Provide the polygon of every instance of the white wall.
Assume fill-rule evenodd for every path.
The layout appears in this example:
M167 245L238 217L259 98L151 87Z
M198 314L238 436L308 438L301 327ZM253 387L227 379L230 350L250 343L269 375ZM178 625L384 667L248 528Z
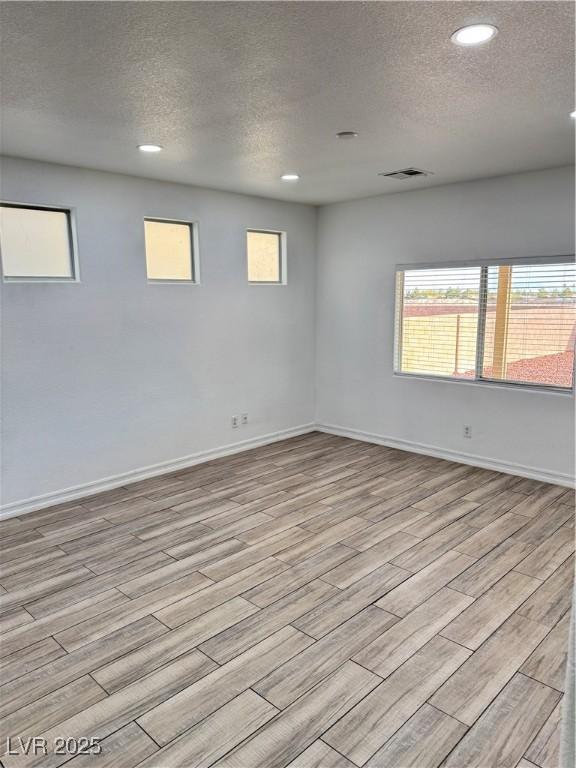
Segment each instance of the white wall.
M105 173L6 158L2 162L2 199L75 207L81 280L79 284L4 284L3 289L3 504L7 506L30 499L260 436L309 424L314 416L314 306L316 213L315 208ZM146 283L143 216L198 220L202 286ZM288 286L250 286L246 279L245 234L248 227L286 230L288 247ZM250 425L232 431L230 415L249 412Z
M396 264L469 260L476 258L552 255L574 253L574 176L568 167L373 198L323 207L319 215L317 337L317 417L318 423L371 434L405 447L421 447L447 457L468 454L473 461L530 474L530 470L563 483L574 476L574 404L571 396L480 385L393 377L394 268ZM463 424L472 425L473 439L463 438Z
M310 207L78 169L4 158L1 193L3 199L75 207L78 233L81 280L79 284L3 284L3 470L2 503L8 511L49 503L70 488L95 483L245 441L306 427L315 420L320 424L404 446L509 469L566 483L574 473L574 408L570 396L392 376L394 266L398 263L473 259L477 257L550 255L573 252L573 177L571 169L557 169L326 206L318 212ZM199 220L202 285L149 285L146 281L142 219L146 215ZM252 226L288 231L288 286L251 286L246 283L245 230ZM232 431L229 416L248 411L250 425ZM473 440L462 438L463 423L473 426Z

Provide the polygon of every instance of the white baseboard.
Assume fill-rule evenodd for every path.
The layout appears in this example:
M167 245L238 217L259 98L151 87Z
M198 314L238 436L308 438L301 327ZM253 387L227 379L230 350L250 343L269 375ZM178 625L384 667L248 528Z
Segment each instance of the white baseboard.
M572 488L576 485L574 476L562 473L551 471L477 455L449 450L434 446L413 442L331 424L316 424L316 430L318 431L362 441L378 444L414 453L423 454L450 461L487 469Z
M569 475L476 455L448 450L438 447L330 424L310 424L279 431L179 458L108 477L98 480L0 506L0 520L10 518L112 489L186 468L215 459L311 432L318 431L416 453L433 456L438 458L568 487L576 487L575 478Z
M237 453L315 431L315 425L311 423L293 428L274 432L246 440L240 441L217 448L193 454L173 460L152 465L50 493L10 503L0 506L0 520L18 516L51 506L71 501L94 494L183 469L218 458Z

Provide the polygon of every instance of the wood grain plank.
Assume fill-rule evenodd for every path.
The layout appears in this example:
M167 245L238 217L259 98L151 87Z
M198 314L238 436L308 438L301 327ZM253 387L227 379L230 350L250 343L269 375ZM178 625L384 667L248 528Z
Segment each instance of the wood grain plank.
M446 637L472 650L476 650L491 634L509 618L541 584L538 580L511 571L473 603L441 631L442 636Z
M110 571L99 576L95 576L74 586L62 589L26 605L26 609L37 619L43 618L62 610L71 609L73 605L105 591L115 588L124 582L143 574L150 573L159 568L174 561L164 553L160 552L150 554L117 570Z
M427 515L426 519L414 522L410 527L405 529L407 533L412 534L422 539L437 533L451 523L467 515L478 507L477 503L461 499L457 499Z
M416 572L429 565L435 560L450 549L455 549L457 545L476 533L476 529L471 527L460 520L457 520L393 559L394 564L411 571Z
M197 647L206 640L258 611L256 607L241 598L237 597L213 609L169 632L165 632L133 650L123 654L92 672L92 676L108 693L112 693L144 676L170 661Z
M428 516L427 513L409 507L406 509L392 515L377 523L372 524L342 541L343 544L357 550L362 551L367 550L387 538L398 532L406 529L413 524ZM423 536L414 532L415 538L423 538Z
M19 709L81 676L140 646L166 632L166 628L151 617L146 617L138 622L123 628L100 640L42 666L0 687L0 717Z
M27 624L33 623L33 617L23 608L17 608L6 613L0 616L0 635Z
M435 690L466 661L471 652L445 639L435 637L353 708L323 735L323 740L358 766L362 766L428 699Z
M258 682L253 688L278 708L284 709L368 645L397 621L395 617L372 605L360 612Z
M390 564L385 564L363 578L353 583L346 589L339 591L316 608L305 614L300 618L293 621L293 625L312 637L319 639L351 617L377 600L408 577L410 573Z
M167 698L138 719L138 723L158 743L163 746L223 706L278 666L299 653L314 641L292 627L286 627L270 636L236 658L211 672L176 695Z
M23 606L52 592L80 582L84 581L93 577L92 572L83 566L82 565L42 581L34 583L28 586L0 595L0 614L16 608Z
M244 544L242 549L236 553L220 558L215 564L200 567L201 572L215 581L220 581L262 560L275 555L283 550L308 538L312 534L296 526L251 546Z
M384 498L384 502L368 511L364 516L376 522L393 513L414 505L418 502L427 498L433 493L458 479L466 476L469 472L469 468L461 465L448 472L440 472L430 479L420 483L415 487L413 477L408 477L403 481L406 487L397 494L398 488L394 489L394 483L386 482L372 488L371 492L379 497Z
M498 496L501 492L514 488L519 482L519 478L515 476L499 474L494 479L482 484L477 488L466 494L465 499L473 501L487 502Z
M261 729L257 734L216 764L220 768L268 768L273 765L277 768L285 767L300 753L312 744L324 731L345 714L378 684L379 678L349 661L338 670L321 682Z
M101 741L101 754L94 756L86 754L77 756L66 764L71 768L92 768L95 764L99 768L131 768L138 765L148 757L158 752L158 747L148 735L134 723L129 723Z
M142 763L138 768L157 768L162 765L172 768L207 768L224 755L250 736L277 714L278 710L251 690L247 690L226 704L180 737L171 742L150 758Z
M49 544L59 544L81 538L85 536L99 532L112 527L112 523L104 518L95 517L88 520L83 519L72 522L61 521L40 526L36 529L38 533L42 535Z
M545 638L521 667L520 672L559 691L564 692L565 688L566 667L569 642L570 612L568 611L549 634Z
M454 589L475 597L479 597L511 570L531 552L533 548L529 545L508 539L497 546L451 582L449 586Z
M56 546L49 547L44 539L41 538L34 541L11 546L3 551L2 559L2 564L5 565L15 560L25 558L30 558L36 555L44 556L51 552L60 552Z
M461 543L455 546L456 550L476 558L480 559L516 532L521 531L514 539L518 541L522 532L520 529L526 526L527 522L525 517L508 512L503 515Z
M48 563L58 559L62 559L65 555L64 551L58 547L50 547L47 551L34 554L32 556L14 559L0 562L0 582L4 583L8 578L24 571L38 570L41 565L46 567ZM0 529L4 523L0 520Z
M141 496L118 500L114 503L104 506L99 507L101 516L114 523L122 522L139 517L145 514L163 510L170 506L162 500L151 500ZM89 502L85 502L87 506Z
M239 552L245 547L242 543L234 539L230 539L193 555L167 564L159 568L147 572L133 579L120 583L117 588L131 598L136 598L153 590L177 580L188 574L192 573L202 567L218 561L224 556ZM211 584L211 579L206 576Z
M534 593L518 611L518 613L535 622L553 627L571 607L574 578L574 555L567 559Z
M52 637L48 637L32 645L24 648L0 660L0 686L15 679L64 655L66 652Z
M465 724L472 725L518 670L547 633L548 629L517 614L513 614L436 693L429 702L446 713L455 717Z
M289 764L288 768L355 768L353 764L322 741L318 740L314 742Z
M245 618L202 644L200 650L218 663L223 664L251 647L322 603L335 593L337 589L320 580L314 580L268 606Z
M25 624L5 633L0 644L0 657L6 656L18 650L92 617L129 602L129 598L113 589L105 591L41 619L34 621L30 624Z
M382 768L386 766L402 766L402 768L437 768L447 755L466 733L467 729L463 724L425 703L384 745L366 764L366 768Z
M233 496L232 499L240 504L246 504L278 491L287 490L292 490L310 480L305 474L294 474L281 480L261 486L243 493L238 494Z
M402 584L391 591L377 602L378 606L398 616L403 617L420 605L474 563L474 559L455 551L450 550L427 566L406 580Z
M365 528L370 524L361 517L352 516L342 521L332 525L329 528L307 538L289 548L283 550L276 555L277 558L292 565L296 565L328 548L330 546L338 543L343 539L360 530Z
M526 497L521 494L508 490L500 493L492 498L488 501L483 503L464 517L464 521L473 527L480 529L488 525L510 510Z
M56 634L55 638L67 651L71 651L105 636L115 630L132 623L138 619L153 613L163 607L199 591L213 582L205 577L198 573L193 573L183 578L152 591L110 610L75 625Z
M531 761L541 768L559 768L561 765L560 759L561 739L562 717L562 701L559 701L552 713L546 721L528 748L525 753L527 760Z
M400 553L409 549L418 543L419 539L404 532L400 531L370 548L350 558L325 574L322 579L341 589L345 589L355 582L364 577L385 563L390 561Z
M533 519L525 526L514 535L515 540L529 544L535 547L539 545L543 539L551 535L565 523L573 518L573 511L565 505L551 505L543 512Z
M92 571L98 575L104 574L114 570L117 570L147 555L157 552L157 546L155 542L142 542L133 536L134 541L122 540L115 541L113 553L110 552L110 544L108 544L108 551L102 551L97 556L86 558L85 562L87 567Z
M530 576L544 580L551 576L564 561L574 552L575 540L573 527L566 523L557 530L550 536L544 539L538 547L514 568L515 570Z
M76 738L89 733L94 738L102 739L119 729L159 702L174 695L204 676L214 667L214 663L195 650L96 703L43 732L41 736L47 741L48 755L20 755L16 757L4 756L5 768L35 765L41 765L45 768L52 768L61 764L67 760L67 755L57 754L54 750L55 738L62 734Z
M12 592L30 587L34 585L83 566L76 561L66 557L62 550L59 557L44 562L29 569L22 569L13 574L3 578L2 583L7 591ZM11 564L18 564L21 560L16 560ZM89 576L93 577L94 573L89 573Z
M107 694L88 674L61 687L2 718L0 729L0 755L8 751L8 738L13 742L17 742L18 737L23 739L36 736L56 724L66 720L80 711L105 698Z
M537 483L529 493L529 495L520 501L516 506L512 508L515 514L523 515L529 517L536 517L544 510L565 493L566 489L561 486L551 485L543 483ZM522 486L519 482L515 487L515 491L519 491Z
M247 516L241 510L233 512L236 519L216 529L202 526L204 533L191 535L187 534L189 538L183 542L181 532L175 532L156 538L156 545L172 557L179 559L201 551L212 545L222 542L233 537L239 539L241 533L269 521L269 515L258 512Z
M535 735L555 707L560 695L551 689L518 673L508 684L500 696L488 707L483 715L464 737L449 756L445 764L446 768L484 768L488 765L497 765L502 768L514 768Z
M264 582L244 592L243 596L258 606L263 608L288 594L303 585L321 576L336 566L353 556L354 551L340 544L336 544L307 559L298 565L294 566Z
M387 677L421 648L452 620L473 602L473 598L443 587L425 602L396 623L353 657L353 660L383 678Z
M494 474L486 470L474 469L469 472L468 476L454 483L449 485L419 501L415 502L414 506L425 511L431 512L439 510L447 504L468 494L482 484L493 478Z
M312 519L320 515L326 515L331 509L322 504L313 504L306 506L296 504L296 508L292 511L269 519L254 527L249 530L239 533L238 538L248 544L253 545L261 542ZM269 510L272 516L273 510Z
M155 616L170 628L174 628L199 616L209 610L237 596L285 571L289 566L273 558L267 558L203 590L197 595L192 595L155 612Z

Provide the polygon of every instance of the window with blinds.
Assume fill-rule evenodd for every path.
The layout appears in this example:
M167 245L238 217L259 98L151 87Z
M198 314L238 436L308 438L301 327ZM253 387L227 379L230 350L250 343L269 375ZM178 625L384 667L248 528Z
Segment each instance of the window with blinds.
M459 267L404 268L396 272L396 320L395 369L397 373L555 388L565 390L573 387L576 328L576 265L572 262L546 261L513 262Z

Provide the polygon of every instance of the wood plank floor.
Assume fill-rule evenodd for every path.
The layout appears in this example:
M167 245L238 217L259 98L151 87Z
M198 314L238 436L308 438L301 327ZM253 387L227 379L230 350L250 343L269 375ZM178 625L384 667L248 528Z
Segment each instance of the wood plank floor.
M211 766L245 768L472 768L557 767L574 558L574 493L564 488L319 433L313 433L0 523L0 716L3 720L0 759L5 768L32 766L190 768ZM57 737L100 739L102 755L60 754L55 747ZM25 754L26 738L37 736L46 741Z

